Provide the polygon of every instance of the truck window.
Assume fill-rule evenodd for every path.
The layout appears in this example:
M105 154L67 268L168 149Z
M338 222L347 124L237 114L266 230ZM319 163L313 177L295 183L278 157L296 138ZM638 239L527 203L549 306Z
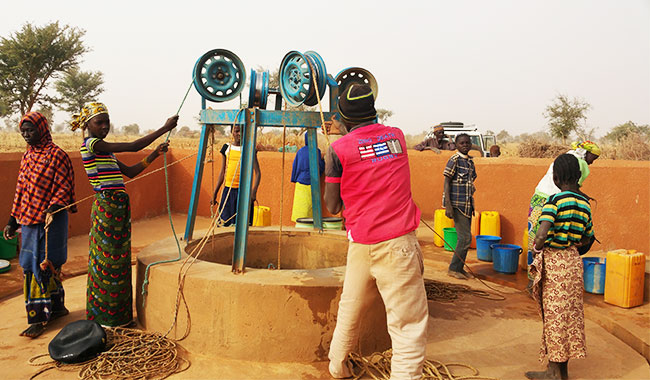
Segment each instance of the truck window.
M496 141L495 137L491 135L486 135L488 136L483 136L484 141L485 145L485 149L489 149L492 145L496 145Z

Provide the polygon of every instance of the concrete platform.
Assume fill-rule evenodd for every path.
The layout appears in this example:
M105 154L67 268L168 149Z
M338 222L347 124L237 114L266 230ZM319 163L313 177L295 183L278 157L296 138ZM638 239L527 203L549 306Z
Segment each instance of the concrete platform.
M507 301L490 301L467 295L453 303L429 302L430 317L427 357L444 362L460 362L475 366L482 375L506 379L522 379L524 371L544 367L537 359L541 336L541 322L531 299L521 290L525 284L517 276L500 279L487 273L482 274L491 286L506 294ZM588 355L586 359L573 361L569 365L571 379L650 379L650 368L644 354L650 340L650 309L647 303L637 308L624 309L602 303L602 297L585 294L586 331ZM65 324L84 317L85 276L76 276L65 281L66 303L71 312L68 316L53 322L42 336L33 340L18 335L26 326L22 296L6 297L0 302L0 313L5 321L0 328L0 363L4 364L2 379L26 379L39 370L26 362L30 357L47 352L47 344ZM326 362L306 364L292 363L261 363L253 361L230 360L184 353L193 363L188 371L171 377L177 379L329 379ZM466 284L476 289L487 289L477 280L464 281L448 278L445 273L451 254L432 245L431 231L421 229L417 232L425 255L425 277L445 282ZM169 236L169 226L166 215L133 224L133 247L140 247ZM70 257L64 269L65 273L83 273L87 264L87 237L71 238ZM49 371L41 375L38 379L76 379L78 374L71 372ZM11 272L0 276L4 288L11 288L9 278L16 275L16 267ZM471 253L467 263L479 273L481 265ZM175 215L178 231L184 223L184 215ZM198 220L196 229L205 228L207 220ZM9 294L18 294L21 287L15 288ZM269 349L273 349L273 342L269 342Z

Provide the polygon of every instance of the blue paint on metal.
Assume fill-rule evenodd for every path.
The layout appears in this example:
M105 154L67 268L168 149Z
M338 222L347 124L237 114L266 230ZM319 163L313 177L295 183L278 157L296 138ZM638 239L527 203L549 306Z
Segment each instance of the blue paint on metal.
M192 239L198 204L200 189L204 166L204 162L207 148L208 132L211 127L207 125L203 125L202 127L199 145L199 149L197 157L189 207L184 238L186 242Z
M242 131L242 152L240 162L240 177L238 197L235 235L232 269L233 273L242 273L245 268L246 252L249 222L250 210L253 169L253 164L256 152L255 151L257 126L257 115L260 111L253 108L249 108L244 111L245 115L245 125Z
M244 65L237 55L225 49L214 49L209 51L199 58L194 67L194 86L201 96L215 102L222 102L233 99L238 96L243 89L246 82L246 73Z
M303 104L309 95L313 86L311 76L312 74L306 57L298 51L291 51L286 54L281 63L279 75L280 89L283 99L289 104L293 106L298 106Z
M288 127L313 128L321 128L321 118L319 112L282 111L268 110L259 110L257 123L259 126L272 127L282 127L285 125ZM229 125L233 124L239 110L209 110L202 110L200 114L200 122L206 124ZM323 112L324 119L329 120L335 113L339 118L338 112ZM240 114L238 122L242 123L244 114Z
M307 132L309 159L309 165L311 185L312 206L313 212L313 224L315 229L322 230L322 219L321 196L319 178L320 180L318 147L317 140L317 129L310 128Z

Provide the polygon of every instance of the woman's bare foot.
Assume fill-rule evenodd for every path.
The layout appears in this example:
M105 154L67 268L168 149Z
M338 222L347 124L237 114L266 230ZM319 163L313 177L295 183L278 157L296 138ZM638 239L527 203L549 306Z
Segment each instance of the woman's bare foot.
M44 332L46 327L44 323L36 323L31 325L18 335L23 336L29 337L33 339L39 336Z

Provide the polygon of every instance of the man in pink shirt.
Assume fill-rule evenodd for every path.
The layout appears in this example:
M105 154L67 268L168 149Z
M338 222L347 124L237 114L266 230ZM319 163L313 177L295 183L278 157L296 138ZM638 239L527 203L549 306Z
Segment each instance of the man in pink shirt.
M324 126L335 132L338 128L344 135L330 146L325 158L326 166L325 203L330 213L338 213L345 206L343 213L349 240L345 278L329 355L329 371L334 378L344 378L352 375L346 364L348 354L355 348L365 302L373 297L378 290L386 307L388 328L392 343L391 379L420 379L425 356L428 309L423 280L423 258L415 232L419 223L420 213L411 196L410 174L404 136L401 130L376 123L376 111L374 107L374 95L369 86L352 84L341 92L339 108L344 126L334 120Z

